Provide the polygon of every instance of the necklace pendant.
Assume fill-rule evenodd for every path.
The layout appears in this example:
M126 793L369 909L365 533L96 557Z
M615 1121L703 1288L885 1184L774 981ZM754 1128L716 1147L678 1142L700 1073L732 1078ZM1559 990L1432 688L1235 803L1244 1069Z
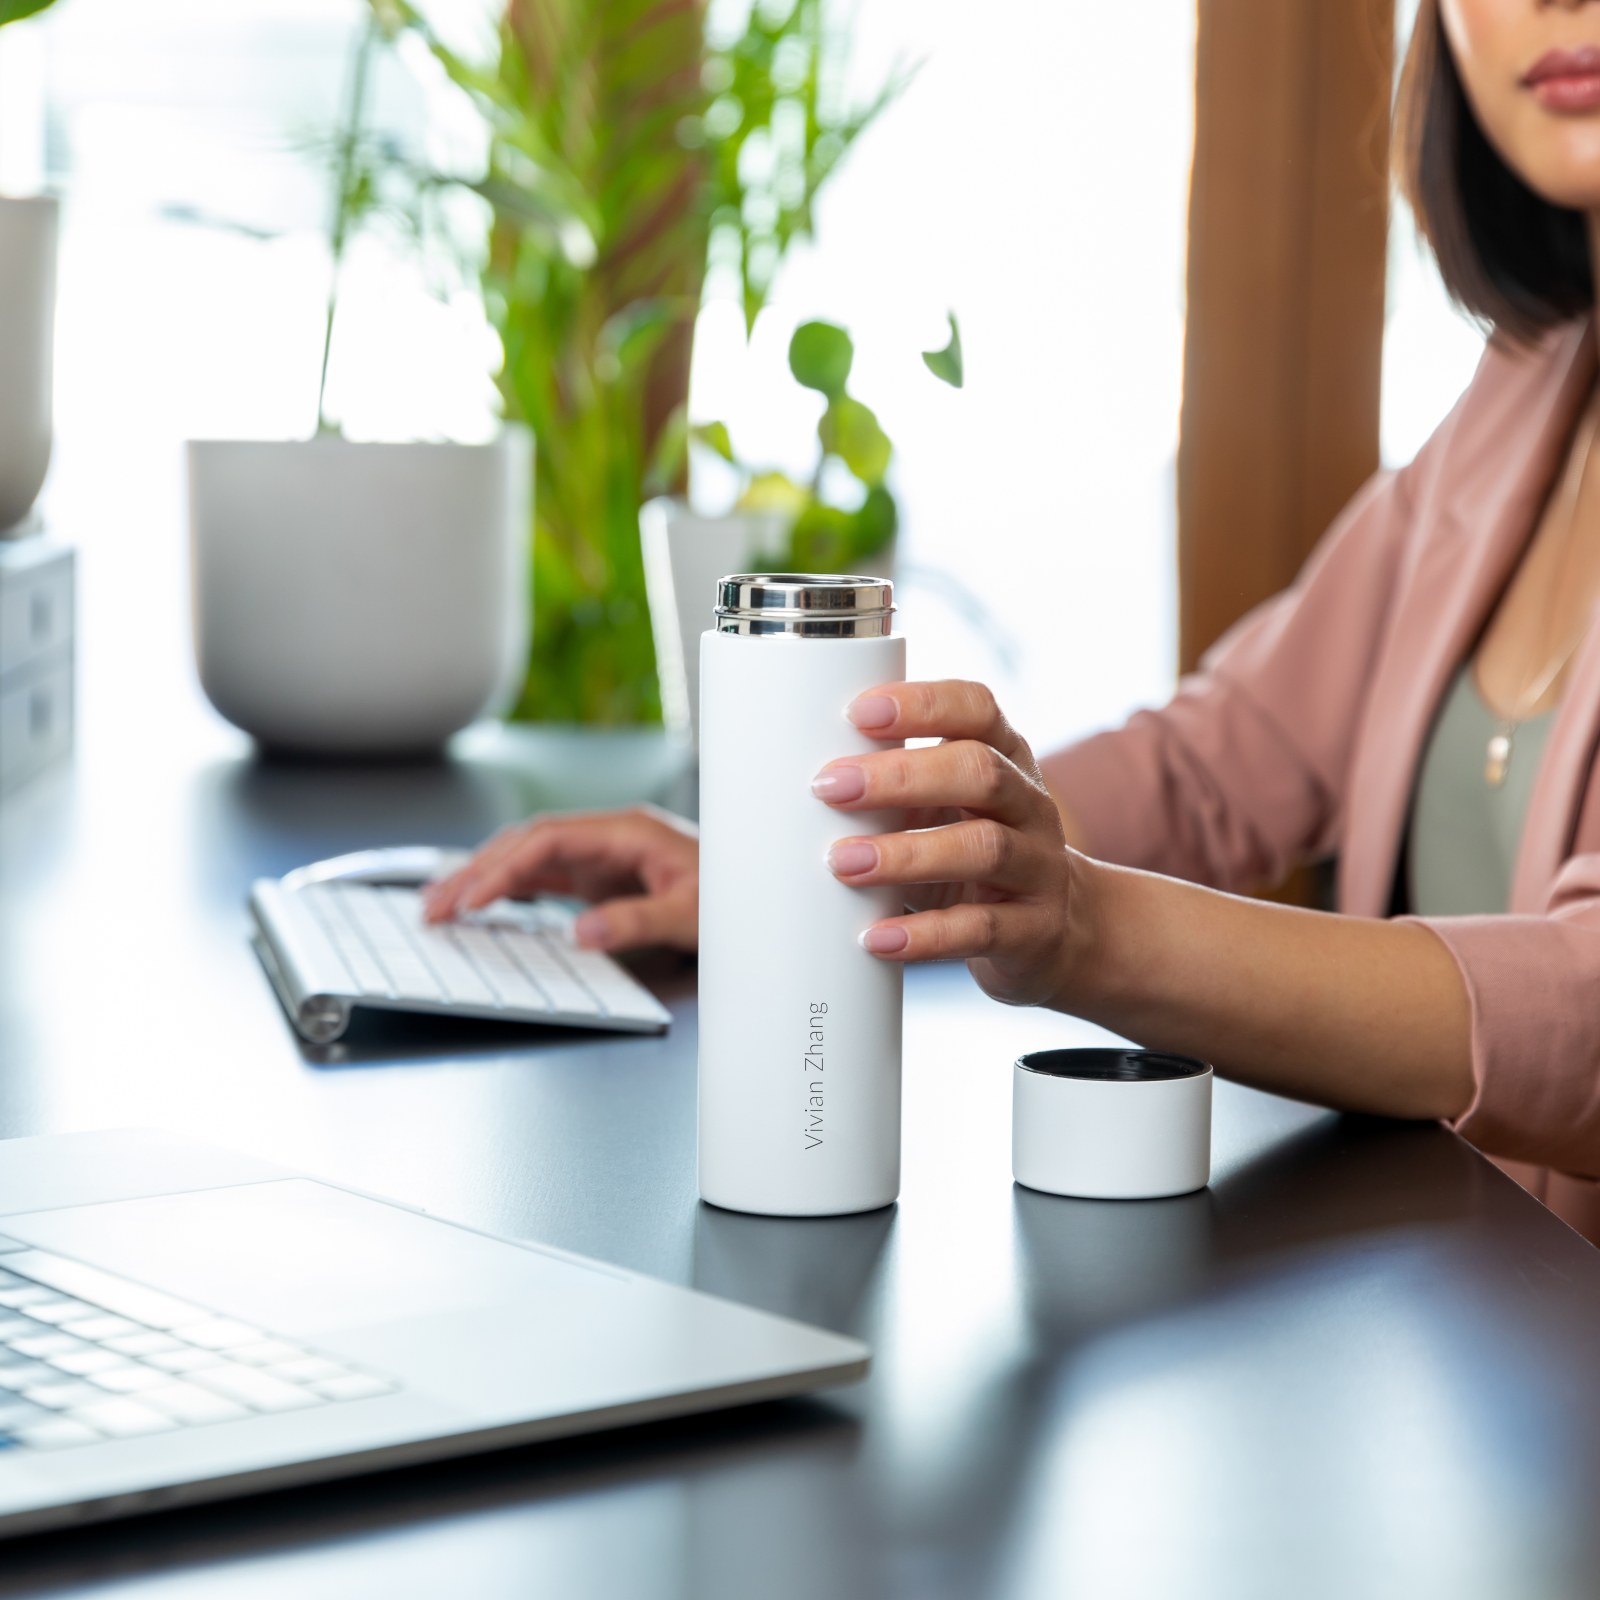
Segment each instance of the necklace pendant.
M1484 775L1486 783L1492 788L1500 787L1505 779L1512 751L1512 736L1510 730L1502 729L1488 739Z

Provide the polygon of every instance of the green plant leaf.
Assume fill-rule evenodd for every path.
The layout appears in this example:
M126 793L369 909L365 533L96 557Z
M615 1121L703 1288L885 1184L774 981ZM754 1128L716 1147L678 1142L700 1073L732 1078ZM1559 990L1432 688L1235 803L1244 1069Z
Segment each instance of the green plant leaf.
M737 464L730 434L726 424L719 420L694 426L690 431L690 437L697 443L710 449L729 464Z
M947 345L941 350L923 352L923 361L934 375L956 389L963 388L964 374L963 358L958 323L955 315L952 311L948 316L950 335Z
M789 364L794 377L804 386L820 392L832 401L842 394L853 363L853 344L848 334L838 326L820 321L802 323L796 330L790 343Z
M55 0L0 0L0 27L40 13L53 4Z
M877 554L890 544L898 531L898 509L893 495L883 486L874 486L869 492L862 506L855 512L851 553L852 559Z
M822 573L839 572L848 562L854 514L812 499L797 517L792 534L792 564L796 571Z
M745 511L780 513L798 519L811 501L809 493L786 475L777 471L769 471L754 475L738 502L738 509Z
M824 450L840 458L855 476L870 487L880 485L892 457L892 446L873 411L863 403L846 395L841 395L830 403L819 423L819 435Z

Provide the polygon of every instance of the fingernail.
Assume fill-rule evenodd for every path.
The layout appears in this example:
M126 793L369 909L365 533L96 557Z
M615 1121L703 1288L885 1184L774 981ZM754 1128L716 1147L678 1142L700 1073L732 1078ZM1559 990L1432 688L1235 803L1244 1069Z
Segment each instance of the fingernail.
M604 949L609 939L609 928L603 912L598 909L592 908L580 914L574 922L574 937L580 946L592 949Z
M827 768L814 779L811 786L814 795L831 803L840 803L858 800L864 793L866 785L864 771L858 766L846 764Z
M862 947L870 953L892 954L903 950L909 942L905 928L898 926L873 926L864 931L859 940Z
M866 695L855 700L847 709L847 717L857 728L868 729L886 728L894 722L897 712L896 702L889 697L881 695Z
M846 876L858 875L871 870L877 866L879 857L876 846L868 842L858 841L843 841L830 848L827 859L831 870L837 875Z

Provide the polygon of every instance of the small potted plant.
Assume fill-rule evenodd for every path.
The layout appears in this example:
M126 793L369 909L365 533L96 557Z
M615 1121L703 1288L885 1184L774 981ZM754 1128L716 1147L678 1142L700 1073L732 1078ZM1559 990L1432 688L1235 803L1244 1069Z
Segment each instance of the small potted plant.
M708 625L715 583L735 571L761 570L892 575L893 549L899 525L898 506L887 481L894 449L873 410L848 391L855 346L844 328L814 320L796 329L789 347L789 369L797 381L822 396L816 465L808 481L798 482L776 469L754 469L738 461L727 425L717 422L690 427L680 419L651 475L658 485L673 481L682 454L691 444L713 452L740 472L743 487L732 513L716 517L699 515L682 499L657 496L641 511L641 534L665 720L674 733L697 743L699 638ZM948 345L922 355L925 365L939 379L959 389L964 378L958 323L952 314Z
M0 537L23 531L46 474L52 447L52 369L58 205L54 197L42 196L0 197ZM46 10L53 0L0 0L0 28Z
M585 230L544 195L521 194L509 179L497 183L425 170L365 130L366 89L385 33L375 15L356 41L346 111L331 156L335 200L330 238L330 278L315 435L300 441L191 440L188 455L195 650L200 683L218 712L271 750L360 757L427 754L469 722L510 703L527 657L529 594L527 538L532 481L532 439L524 427L504 427L490 443L355 441L345 436L327 410L328 358L336 328L340 271L350 239L360 226L402 218L408 238L425 248L436 242L428 224L441 190L471 190L523 226L557 228L572 249L583 249Z

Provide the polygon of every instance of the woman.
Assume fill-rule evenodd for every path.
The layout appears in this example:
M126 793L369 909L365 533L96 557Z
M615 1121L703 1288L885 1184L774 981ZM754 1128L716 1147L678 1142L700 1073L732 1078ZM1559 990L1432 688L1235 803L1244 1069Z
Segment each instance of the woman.
M815 793L841 814L831 868L850 885L906 885L908 913L873 924L862 943L887 962L963 958L991 996L1082 1015L1144 1045L1200 1055L1237 1080L1336 1108L1448 1121L1595 1239L1600 1239L1600 740L1600 470L1593 321L1600 226L1600 7L1557 0L1423 0L1403 82L1398 142L1407 190L1452 293L1495 331L1473 384L1412 464L1369 483L1334 526L1294 586L1240 622L1165 707L1039 761L979 684L888 684L854 702L851 719L885 740L938 735L942 744L835 761L816 776ZM541 819L500 836L432 893L432 916L546 888L596 900L579 925L585 941L609 949L695 943L696 845L691 831L659 813ZM1334 851L1340 861L1339 912L1312 912L1230 896ZM917 830L864 839L847 833L850 812L888 807L919 811Z

